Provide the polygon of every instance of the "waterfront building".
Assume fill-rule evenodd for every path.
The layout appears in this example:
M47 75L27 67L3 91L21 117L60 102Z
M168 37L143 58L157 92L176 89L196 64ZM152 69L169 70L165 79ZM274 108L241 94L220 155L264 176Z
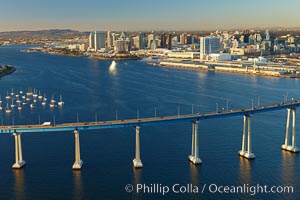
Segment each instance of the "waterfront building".
M200 59L204 59L205 56L209 54L218 53L220 52L220 47L221 49L220 42L220 38L218 37L200 37Z
M117 41L119 39L120 35L115 33L112 33L112 44L114 47L115 41Z
M200 57L200 53L198 52L184 52L172 51L168 51L167 54L168 58L173 58L188 59L199 59Z
M151 48L151 44L154 39L154 33L149 33L151 34L148 34L147 40L148 38L148 43L147 47L150 48Z
M112 40L112 35L110 31L107 31L107 45L105 45L109 48L112 48L113 41Z
M159 42L158 39L154 39L151 41L150 48L152 50L158 49L156 48L159 46L158 43Z
M89 48L90 50L94 50L95 46L93 45L95 44L94 41L94 34L92 31L89 36Z
M219 54L220 53L215 53L213 54L209 54L208 56L208 60L213 61L230 61L231 59L231 55L227 53Z
M100 49L105 48L106 36L106 32L102 31L95 31L94 36L94 47L95 51L102 50Z
M84 44L80 44L79 47L79 51L85 52L87 49L87 45L83 43Z
M139 36L134 36L136 37L132 37L131 40L131 47L133 47L135 49L140 49L139 42Z
M68 50L83 51L83 52L87 50L86 46L83 42L83 44L71 44L66 46L66 47Z
M114 48L115 52L120 53L124 53L129 51L129 49L130 41L128 40L124 40L121 38L117 40L116 39L114 46Z

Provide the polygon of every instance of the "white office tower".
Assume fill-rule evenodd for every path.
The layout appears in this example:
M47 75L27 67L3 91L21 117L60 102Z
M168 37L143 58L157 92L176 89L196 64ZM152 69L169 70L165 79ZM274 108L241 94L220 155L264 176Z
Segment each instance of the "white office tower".
M94 50L94 33L92 33L94 32L90 33L89 38L89 50Z
M220 38L218 37L200 37L200 59L204 59L208 54L220 53L220 49L221 47L220 42Z
M269 41L270 40L270 36L269 29L267 29L265 34L266 36L266 40Z
M112 36L111 32L109 30L107 33L107 47L110 48L111 48L113 43Z
M94 36L94 47L95 51L97 51L103 48L105 48L106 36L106 32L102 31L95 31Z

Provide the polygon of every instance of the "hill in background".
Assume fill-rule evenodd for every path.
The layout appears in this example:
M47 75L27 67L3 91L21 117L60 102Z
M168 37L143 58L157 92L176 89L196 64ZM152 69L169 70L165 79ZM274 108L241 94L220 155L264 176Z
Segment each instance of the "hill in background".
M28 31L16 31L4 32L0 32L0 39L55 39L70 38L86 36L89 34L87 33L73 30L65 29L52 29L50 30Z

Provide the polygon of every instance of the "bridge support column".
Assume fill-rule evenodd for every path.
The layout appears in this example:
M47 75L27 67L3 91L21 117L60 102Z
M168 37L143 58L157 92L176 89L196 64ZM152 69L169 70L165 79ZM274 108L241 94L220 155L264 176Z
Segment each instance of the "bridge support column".
M296 126L296 109L290 109L289 107L287 114L286 132L285 137L285 142L281 147L281 149L296 153L300 151L300 150L297 146L296 148L296 130L295 132ZM292 110L292 128L291 145L290 142L290 138L289 134L290 128L290 114Z
M75 161L72 167L72 169L81 169L81 168L83 164L83 162L80 157L80 147L79 132L78 130L74 130L75 138Z
M21 137L20 133L13 133L13 135L15 138L15 162L12 166L12 168L17 169L22 168L26 163L23 159L22 152Z
M255 156L252 152L251 132L251 125L250 121L251 117L250 115L244 115L244 124L243 129L242 146L242 150L241 150L238 152L240 156L244 157L248 159L254 159L255 157ZM247 139L247 147L246 144L246 137Z
M140 131L140 126L136 126L136 144L135 148L136 146L135 153L135 159L133 160L133 164L135 168L142 168L143 166L143 165L140 158L140 133L139 135Z
M191 155L188 157L190 161L191 162L196 165L197 164L201 164L202 162L200 158L199 157L198 139L198 125L199 121L196 121L192 123L192 144Z

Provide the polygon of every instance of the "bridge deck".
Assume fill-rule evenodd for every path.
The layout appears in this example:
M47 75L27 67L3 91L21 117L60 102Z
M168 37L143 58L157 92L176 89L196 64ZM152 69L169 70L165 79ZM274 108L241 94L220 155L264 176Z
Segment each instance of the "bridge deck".
M160 124L176 123L181 122L189 122L201 120L206 120L210 119L223 118L246 115L252 115L258 113L268 112L290 108L296 108L300 106L300 99L298 100L288 101L288 102L264 105L257 107L241 109L229 110L222 111L216 112L202 113L171 116L166 116L149 118L133 119L129 119L108 121L90 122L70 123L66 123L54 125L47 126L39 125L26 125L4 126L0 126L0 133L9 133L18 132L22 133L29 132L40 132L63 131L84 130L106 129L109 128L119 128L140 126Z

